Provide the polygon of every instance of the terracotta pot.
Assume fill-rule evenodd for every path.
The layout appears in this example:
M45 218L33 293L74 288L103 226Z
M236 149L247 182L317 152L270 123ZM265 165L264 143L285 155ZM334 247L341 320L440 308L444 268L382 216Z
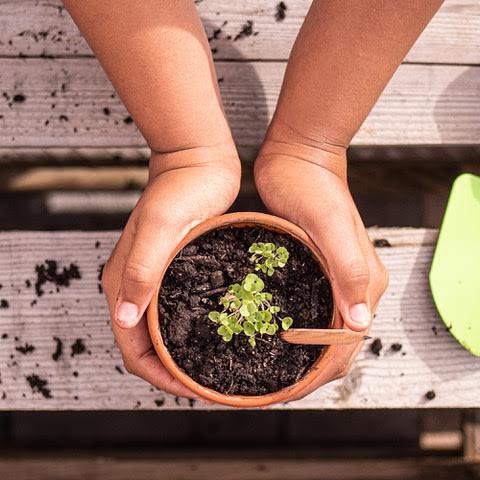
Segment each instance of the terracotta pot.
M246 408L263 407L277 403L286 402L301 398L327 382L344 375L348 371L349 367L359 348L358 344L325 347L317 360L298 382L277 392L256 396L225 395L214 390L203 386L196 382L178 367L164 344L159 324L158 307L158 296L164 272L147 311L148 325L154 347L160 359L169 372L177 379L200 397L216 403L234 407ZM227 227L244 227L257 226L291 236L307 246L319 263L322 270L329 279L329 272L324 258L307 234L297 226L287 221L271 215L252 212L238 212L209 219L193 228L185 237L172 254L169 260L168 265L181 249L198 237L212 230ZM344 328L344 323L334 302L331 328Z

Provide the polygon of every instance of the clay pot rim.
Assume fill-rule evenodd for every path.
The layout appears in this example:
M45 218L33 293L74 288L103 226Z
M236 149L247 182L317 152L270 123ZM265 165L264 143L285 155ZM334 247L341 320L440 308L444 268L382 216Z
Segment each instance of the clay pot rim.
M147 318L150 335L156 352L165 367L171 375L197 395L209 401L228 406L244 408L251 408L264 407L272 404L285 402L302 396L302 392L307 392L309 387L334 356L338 347L334 345L325 346L318 358L300 380L294 384L272 393L254 396L226 395L200 384L195 381L177 365L164 344L161 332L158 311L158 297L164 275L174 257L188 244L198 237L212 230L230 227L241 227L257 226L291 236L307 247L318 262L327 279L331 282L331 278L326 261L319 250L307 234L299 227L288 221L272 215L255 212L236 212L211 218L193 227L180 243L170 257L155 290L152 300L147 309ZM343 322L334 298L333 301L332 317L329 328L343 328Z

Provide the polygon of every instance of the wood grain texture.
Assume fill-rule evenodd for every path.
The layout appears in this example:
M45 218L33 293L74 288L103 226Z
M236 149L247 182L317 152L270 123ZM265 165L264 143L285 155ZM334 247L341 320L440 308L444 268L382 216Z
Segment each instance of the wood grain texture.
M119 232L12 232L0 234L0 299L8 300L9 308L0 309L0 410L128 409L185 409L205 407L166 395L125 372L111 333L105 300L98 287L99 266L105 262ZM371 342L366 342L348 377L332 383L300 401L276 407L306 409L480 407L480 359L471 356L446 331L433 306L428 286L427 275L437 231L418 229L370 229L371 238L387 239L392 246L377 249L390 272L390 286L380 305L371 334L381 339L384 346L378 357L370 351ZM44 295L38 299L32 286L28 287L26 281L35 282L35 265L43 263L47 259L57 260L62 267L75 261L83 278L73 281L70 287L60 287L58 293L53 285L46 283ZM52 398L45 398L39 393L33 392L25 379L32 373L47 381ZM71 357L71 345L80 338L87 348L84 353ZM56 362L52 358L56 345L54 337L61 338L65 351ZM32 353L23 354L15 349L28 343L36 348ZM433 389L437 396L432 400L426 400L425 393ZM400 352L393 351L390 347L394 342L403 345Z
M310 4L309 0L286 0L286 16L282 22L275 19L277 0L250 0L225 2L221 0L204 0L198 3L198 9L204 23L216 59L255 60L287 60L292 45ZM59 0L1 0L0 5L0 56L92 56L91 52ZM476 0L447 0L406 58L407 62L470 64L480 63L480 2ZM234 40L247 21L252 21L255 34Z
M0 472L3 480L78 480L83 479L128 480L132 478L139 480L163 479L202 480L213 478L225 480L315 480L322 478L333 480L431 480L476 479L480 469L478 465L467 465L457 458L409 458L401 459L385 458L375 459L285 458L288 454L276 457L255 455L251 458L237 458L217 459L211 457L216 453L211 451L201 459L196 456L166 457L160 452L146 454L142 452L129 451L116 454L112 451L98 452L88 455L71 452L63 454L38 455L38 453L28 451L16 456L0 457Z
M44 148L133 147L144 146L144 142L95 59L70 59L54 60L26 59L2 59L0 63L0 141L0 148L13 147L17 148L30 147ZM353 145L417 145L478 144L480 137L480 67L407 65L402 65L353 141ZM254 151L258 148L274 109L286 64L279 62L217 62L218 76L226 110L239 147Z

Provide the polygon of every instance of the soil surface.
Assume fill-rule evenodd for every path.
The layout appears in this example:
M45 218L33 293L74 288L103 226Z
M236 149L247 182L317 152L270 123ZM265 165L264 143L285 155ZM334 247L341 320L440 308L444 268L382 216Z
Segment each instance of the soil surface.
M272 303L281 307L281 316L291 316L294 320L293 328L327 328L331 319L333 304L330 285L307 248L292 238L257 227L242 228L226 228L203 235L187 246L176 256L166 273L159 296L159 315L162 335L166 345L176 363L197 382L224 394L237 395L261 395L274 392L293 384L300 379L319 356L324 347L291 345L281 341L278 336L258 335L256 348L252 349L245 334L235 335L230 343L225 343L216 332L218 326L207 318L211 310L221 310L218 300L232 283L240 283L247 273L252 272L254 268L249 259L248 248L254 242L272 242L289 250L290 257L285 268L277 269L272 277L256 272L265 281L265 290L273 294Z

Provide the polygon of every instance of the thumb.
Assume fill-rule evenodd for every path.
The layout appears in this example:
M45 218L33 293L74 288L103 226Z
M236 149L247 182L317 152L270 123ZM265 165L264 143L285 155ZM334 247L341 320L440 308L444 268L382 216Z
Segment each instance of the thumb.
M135 230L129 233L132 237L130 251L126 259L121 278L119 292L116 302L114 319L121 328L132 328L138 324L151 300L160 278L166 266L170 256L179 242L183 232L179 229L164 225L158 221L149 221L139 218Z
M338 307L346 325L352 330L361 331L369 327L371 320L371 312L368 292L370 277L368 265L360 241L355 222L349 212L342 214L338 212L334 218L329 217L328 224L316 225L317 228L309 229L314 241L319 247L326 259L331 277L333 294Z

